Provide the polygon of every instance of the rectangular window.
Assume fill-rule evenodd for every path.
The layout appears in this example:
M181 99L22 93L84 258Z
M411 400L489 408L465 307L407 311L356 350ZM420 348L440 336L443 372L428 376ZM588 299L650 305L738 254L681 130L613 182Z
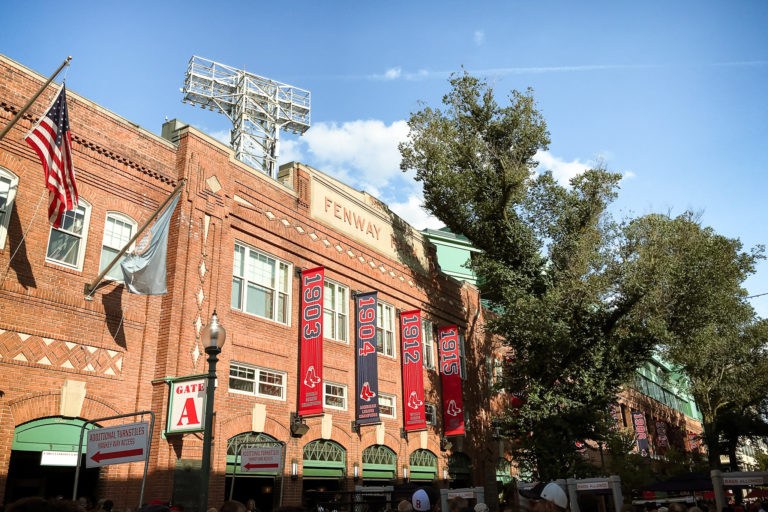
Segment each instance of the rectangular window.
M425 404L425 411L426 423L429 425L436 425L437 416L435 404L427 402Z
M378 402L380 415L385 417L396 418L396 396L388 395L380 393Z
M88 220L90 208L81 198L78 208L63 213L61 224L58 229L51 226L46 257L47 261L58 263L72 268L81 269L87 234Z
M323 327L324 337L338 341L349 343L348 330L348 309L349 295L348 288L339 284L326 280L324 284L323 310L324 318Z
M393 306L379 301L377 312L377 352L391 357L395 357L394 348L394 310Z
M285 400L286 373L273 370L249 366L237 363L230 363L229 390L231 391L249 394L260 397Z
M260 252L243 244L235 243L233 278L231 308L288 325L290 320L291 265Z
M346 401L347 403L347 389L346 385L326 382L324 388L324 402L325 406L335 409L346 410L347 408Z
M432 322L422 318L422 332L423 354L423 359L424 367L428 369L435 369L434 344L434 332Z
M458 334L459 348L460 370L460 375L462 380L466 380L466 361L465 342L465 338L464 334Z
M118 213L111 213L107 215L105 226L99 271L100 272L108 265L133 236L136 225L130 218ZM125 258L125 253L110 269L104 277L110 279L117 281L123 281L123 274L120 264Z
M4 247L9 223L17 188L18 178L9 171L0 168L0 250Z
M493 371L493 384L497 385L503 382L503 364L502 360L498 358L494 358L493 362L494 366Z

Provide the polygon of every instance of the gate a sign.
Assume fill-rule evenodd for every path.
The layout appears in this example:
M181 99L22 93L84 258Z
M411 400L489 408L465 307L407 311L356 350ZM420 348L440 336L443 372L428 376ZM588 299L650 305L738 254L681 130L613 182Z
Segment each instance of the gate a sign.
M176 380L171 383L168 412L168 421L166 429L166 434L197 431L204 430L205 400L207 379L203 378Z
M141 422L105 428L98 428L88 431L87 436L86 467L90 468L145 460L147 456L147 434L150 425L146 422Z

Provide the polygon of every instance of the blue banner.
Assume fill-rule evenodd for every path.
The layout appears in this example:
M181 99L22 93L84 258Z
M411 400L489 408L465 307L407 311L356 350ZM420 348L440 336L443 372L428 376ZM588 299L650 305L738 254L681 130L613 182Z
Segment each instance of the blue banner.
M376 352L377 318L377 291L364 293L358 293L355 297L356 328L355 332L356 374L356 423L361 424L379 423L377 350Z

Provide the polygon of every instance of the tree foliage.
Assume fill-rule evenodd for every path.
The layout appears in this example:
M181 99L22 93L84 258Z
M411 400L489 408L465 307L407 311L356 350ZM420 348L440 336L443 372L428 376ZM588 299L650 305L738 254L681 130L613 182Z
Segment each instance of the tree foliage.
M531 91L510 93L508 106L499 106L488 83L466 74L452 76L450 92L443 99L444 109L425 108L411 115L409 140L401 145L402 168L416 170L416 179L423 183L426 208L456 233L465 235L483 253L472 261L473 270L481 277L483 295L501 313L486 326L514 349L514 357L505 371L505 388L524 398L524 405L505 415L503 424L522 467L543 480L591 472L575 442L601 438L607 430L607 411L621 385L649 355L653 345L639 316L635 314L644 290L623 282L616 248L618 228L605 211L616 196L620 175L594 168L574 178L568 188L558 184L549 172L535 174L535 152L546 149L550 141L545 122L536 107Z
M696 216L689 212L674 218L664 215L650 215L633 220L625 227L627 257L631 256L629 276L637 283L644 283L654 305L645 313L655 320L654 336L665 359L678 367L687 378L688 388L702 414L705 433L704 437L709 450L711 467L719 467L720 453L734 452L739 437L764 432L765 417L759 406L768 398L768 321L758 319L746 298L743 282L753 271L764 250L759 246L748 252L744 252L740 241L717 234L710 228L702 227Z

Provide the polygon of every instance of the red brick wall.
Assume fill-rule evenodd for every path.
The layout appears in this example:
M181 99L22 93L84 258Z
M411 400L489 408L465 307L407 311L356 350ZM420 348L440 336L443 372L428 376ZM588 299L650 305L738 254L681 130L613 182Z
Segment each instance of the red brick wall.
M0 289L0 353L0 469L0 494L4 489L14 427L28 420L58 414L59 391L65 379L85 381L87 393L82 418L152 409L157 417L145 500L171 497L174 467L178 459L200 459L202 440L199 434L163 437L168 388L162 378L204 373L207 367L195 323L206 324L215 308L228 335L218 366L219 384L215 392L216 421L210 503L219 505L223 499L227 438L250 430L253 403L266 404L265 432L287 443L287 469L294 458L301 462L304 444L321 437L320 418L307 418L310 431L300 439L289 437L289 414L296 409L297 390L299 281L292 272L291 324L287 326L230 309L234 244L236 239L292 264L294 269L324 265L327 277L354 290L378 290L380 299L401 310L420 308L436 324L456 323L467 334L468 372L465 403L473 424L462 449L475 461L473 477L477 486L493 481L498 450L490 429L490 403L485 355L498 349L482 332L478 293L436 272L434 260L426 277L309 217L311 170L294 167L294 191L233 160L231 150L192 129L181 130L178 148L74 94L69 103L79 195L92 205L83 270L70 270L44 261L49 228L43 214L34 208L44 193L36 156L20 139L54 93L48 90L33 110L0 144L0 165L21 176L15 209L18 214L0 258L3 269L29 226L26 239ZM171 224L168 255L168 294L160 297L131 296L115 283L103 285L86 301L82 287L97 275L106 212L119 210L142 223L182 178L188 179ZM347 449L347 475L366 447L377 442L373 427L363 427L359 434L351 430L355 394L354 353L351 344L325 340L324 357L325 379L348 385L348 411L327 411L333 415L332 439ZM397 395L397 419L382 418L386 429L385 442L398 456L398 476L414 450L420 448L418 434L400 437L402 411L400 349L395 358L379 355L380 392ZM230 360L286 372L286 400L270 400L228 392L227 376ZM6 124L42 78L0 58L0 116ZM119 508L132 505L126 496L135 495L142 470L141 463L103 469L98 494L111 497ZM441 478L448 454L439 450L440 425L429 429L428 448L439 456L438 474ZM434 371L424 371L427 400L439 405L439 377ZM284 504L300 503L302 481L285 478ZM79 362L71 369L60 366L63 359L77 357ZM221 188L214 192L208 183L213 177ZM44 353L52 364L36 363ZM254 205L249 207L235 200L236 195ZM26 350L26 362L13 359Z

